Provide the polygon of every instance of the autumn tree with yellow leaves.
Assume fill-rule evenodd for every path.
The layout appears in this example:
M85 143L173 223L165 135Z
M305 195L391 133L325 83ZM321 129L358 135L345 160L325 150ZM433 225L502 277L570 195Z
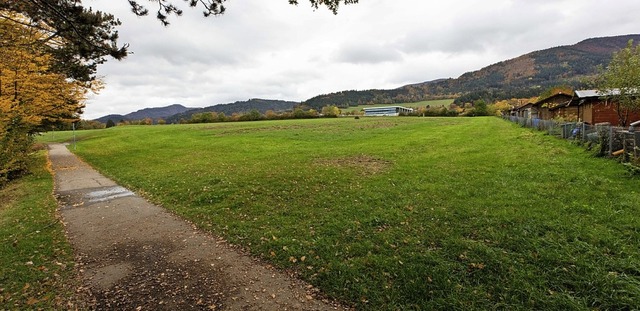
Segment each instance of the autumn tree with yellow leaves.
M88 84L71 79L64 75L51 70L53 63L52 57L40 43L46 34L40 29L23 26L20 15L3 12L0 22L0 151L0 185L25 171L28 157L35 134L48 129L57 124L74 122L78 120L82 110ZM48 44L64 44L64 42L49 41ZM96 81L93 85L100 85Z
M82 109L82 101L88 88L95 88L99 81L96 76L97 66L105 62L107 57L120 60L128 56L128 44L119 45L117 28L122 23L112 15L83 6L83 0L5 0L0 3L0 187L7 180L23 171L33 134L54 124L76 120ZM149 11L145 5L150 3L157 8L156 17L163 25L168 25L168 17L172 15L178 16L183 13L174 3L181 3L177 0L128 0L133 13L139 16L147 15ZM221 15L225 10L223 3L227 0L187 0L189 6L203 8L204 16ZM356 4L359 0L308 0L314 8L325 6L336 14L339 4ZM291 4L298 5L298 0L287 0Z

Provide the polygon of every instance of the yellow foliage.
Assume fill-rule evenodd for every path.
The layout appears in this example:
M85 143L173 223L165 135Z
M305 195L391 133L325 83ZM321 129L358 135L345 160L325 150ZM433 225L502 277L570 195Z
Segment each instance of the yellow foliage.
M321 113L326 116L335 116L333 117L340 115L341 112L339 108L334 105L327 105L322 108Z
M43 126L59 122L72 122L77 120L82 110L87 91L92 90L78 82L68 79L63 75L51 71L52 57L48 54L40 43L44 34L37 29L26 27L16 22L20 20L19 16L3 12L0 18L0 116L2 123L9 122L8 118L17 117L31 128L30 132L38 131ZM97 82L92 88L97 91L102 85Z
M46 31L35 27L27 27L22 16L0 10L0 186L27 170L27 160L34 134L56 124L77 121L82 110L86 94L89 90L97 90L102 87L99 82L91 86L86 86L63 75L50 70L53 63L52 56L46 52L47 48L46 44L63 44L58 41L47 40Z
M503 114L508 113L511 109L516 108L514 104L507 100L501 100L503 101L499 101L494 104L489 106L489 109L494 112L495 115L500 116Z

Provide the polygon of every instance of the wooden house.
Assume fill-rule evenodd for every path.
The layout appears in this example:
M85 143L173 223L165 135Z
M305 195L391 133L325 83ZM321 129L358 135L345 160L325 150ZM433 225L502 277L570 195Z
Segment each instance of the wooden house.
M538 118L538 114L537 110L533 107L533 103L530 102L515 108L515 114L517 117L529 119L534 119Z
M578 118L582 121L589 124L608 123L612 125L626 126L630 123L635 121L640 120L640 112L628 112L622 109L622 114L626 116L626 118L620 118L619 111L620 107L613 97L618 94L615 90L607 94L603 94L595 90L577 90L571 102L572 106L577 107Z
M565 117L565 118L571 113L571 109L568 109L570 103L573 97L572 95L561 92L558 92L554 94L544 98L538 100L532 104L532 109L536 109L535 110L539 119L548 120L555 118L556 116Z

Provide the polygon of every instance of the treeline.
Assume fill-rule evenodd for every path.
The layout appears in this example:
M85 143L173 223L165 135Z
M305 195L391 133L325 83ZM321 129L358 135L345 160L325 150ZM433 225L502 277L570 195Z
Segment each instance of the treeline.
M365 112L356 110L344 111L333 105L323 107L320 111L304 105L298 105L293 110L282 112L267 110L264 114L255 109L245 113L233 113L229 115L222 112L202 112L193 114L189 119L181 119L176 123L183 124L211 123L224 122L235 122L269 120L305 119L322 118L333 118L341 116L363 116ZM432 106L428 105L414 108L413 112L400 115L403 116L432 117L484 116L491 115L501 115L508 112L511 108L532 99L511 99L487 105L484 100L477 100L472 103L457 104L453 103L447 106ZM120 120L116 122L110 119L106 124L96 121L81 120L75 123L75 130L82 130L108 128L114 126L168 124L164 119L157 119L145 118L138 120ZM58 127L54 130L72 130L72 124L66 124Z
M298 106L292 110L277 112L273 110L268 110L263 113L255 109L245 113L241 113L235 112L229 115L222 112L211 111L195 113L191 115L189 119L182 118L174 123L185 124L228 122L257 121L264 120L308 119L326 117L326 118L337 117L341 114L340 109L334 106L329 106L323 107L320 111L303 106ZM156 124L163 125L169 123L165 120L161 119L155 121L149 118L138 120L121 120L116 123L110 119L106 125L99 122L103 128L105 127L135 125L151 125ZM91 123L96 121L87 121Z
M247 101L238 101L233 103L216 105L204 108L191 109L183 113L176 114L166 118L165 123L181 123L181 120L192 120L193 115L211 112L218 114L222 114L226 116L231 116L234 114L247 114L253 110L257 111L261 114L265 114L269 111L277 112L290 111L300 103L289 101L257 99L251 99Z
M56 124L49 129L56 131L67 131L75 129L76 130L83 130L102 129L106 127L106 124L98 121L92 120L81 120L74 122Z
M320 111L304 106L300 105L290 111L278 112L272 110L268 110L264 113L254 109L246 113L234 113L229 116L223 113L209 112L198 113L193 115L190 120L181 120L180 123L203 123L226 122L256 121L265 120L276 120L299 119L308 119L324 117L329 118L333 118L338 117L341 113L340 109L335 106L325 106Z
M472 103L458 104L453 103L448 106L438 106L432 107L428 105L426 106L414 108L413 112L404 115L410 116L433 117L447 117L470 116L468 117L479 116L500 115L503 113L497 109L500 109L492 105L488 105L484 100L478 100Z
M392 104L423 101L430 100L452 98L443 95L439 96L429 95L414 89L400 88L399 89L385 90L374 89L361 91L351 90L338 92L316 96L301 103L314 109L320 109L323 107L333 105L342 109L363 105L384 104Z
M515 89L511 90L489 89L480 90L467 93L458 97L453 102L458 105L462 105L466 103L472 103L477 101L482 100L486 102L495 102L508 99L515 98L527 98L536 97L540 94L541 88L531 88L527 89Z

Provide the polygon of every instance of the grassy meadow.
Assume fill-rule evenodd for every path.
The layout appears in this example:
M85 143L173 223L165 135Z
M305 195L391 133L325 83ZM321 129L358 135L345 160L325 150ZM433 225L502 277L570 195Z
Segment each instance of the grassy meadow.
M362 310L607 310L640 309L640 179L628 176L624 168L612 160L593 158L581 148L493 117L480 118L349 118L182 125L116 127L79 134L76 153L107 175L153 201L240 246L274 265L295 271L329 295Z
M57 202L52 194L53 188L52 176L46 168L45 152L40 152L34 155L30 174L11 183L0 190L0 264L0 310L32 310L69 309L74 308L70 299L74 292L70 285L74 275L74 267L72 250L65 237L63 227L56 215Z

